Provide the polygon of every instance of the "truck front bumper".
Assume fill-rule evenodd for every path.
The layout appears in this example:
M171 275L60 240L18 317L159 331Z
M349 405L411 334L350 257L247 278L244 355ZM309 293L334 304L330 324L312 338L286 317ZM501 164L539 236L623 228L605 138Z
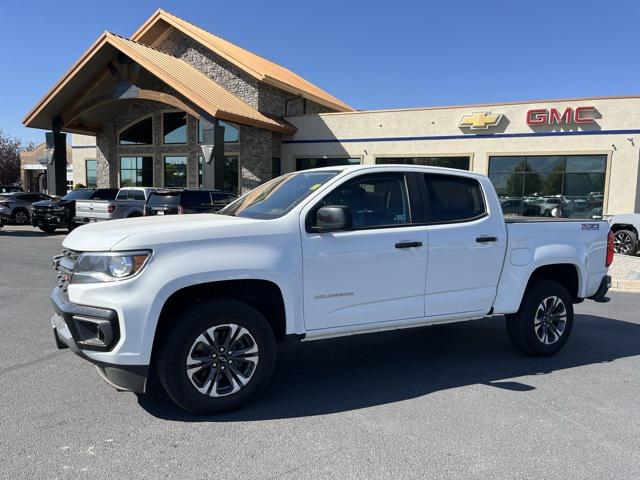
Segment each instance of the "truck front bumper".
M606 295L612 284L611 282L611 278L608 274L602 278L598 291L592 296L588 298L600 303L605 303L611 300Z
M58 349L68 348L81 357L93 363L104 380L118 390L139 393L143 393L145 389L148 370L148 365L119 365L106 363L94 360L84 352L89 351L109 351L119 341L118 318L116 312L109 309L92 307L71 303L60 288L56 287L52 294L51 299L55 312L51 319L51 324Z

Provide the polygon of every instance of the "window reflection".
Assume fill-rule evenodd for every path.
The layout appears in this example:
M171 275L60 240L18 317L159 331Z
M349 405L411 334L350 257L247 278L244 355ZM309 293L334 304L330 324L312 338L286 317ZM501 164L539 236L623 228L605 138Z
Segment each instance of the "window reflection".
M489 175L499 196L505 215L546 216L553 216L573 218L592 218L602 216L603 198L606 164L606 155L571 155L567 156L492 156L489 160Z

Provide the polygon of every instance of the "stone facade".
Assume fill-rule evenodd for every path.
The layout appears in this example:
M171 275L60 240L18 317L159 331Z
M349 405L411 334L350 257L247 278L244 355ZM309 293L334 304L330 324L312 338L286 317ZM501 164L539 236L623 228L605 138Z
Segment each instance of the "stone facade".
M163 113L176 110L163 104L142 100L128 100L118 115L104 123L102 132L96 136L98 168L98 175L97 182L99 187L119 187L119 158L125 156L153 156L153 186L164 186L164 157L168 155L187 156L187 187L192 188L198 187L198 157L201 153L200 146L197 141L198 120L187 114L187 144L167 145L163 144ZM127 127L149 116L153 119L153 145L119 145L118 137L120 132ZM225 145L225 154L240 153L238 144Z
M168 106L149 101L129 100L118 115L104 123L102 132L97 135L98 187L119 186L119 157L124 156L153 156L153 180L155 186L164 186L164 156L170 154L187 156L187 187L196 187L198 183L198 157L201 153L197 138L197 120L188 115L188 142L184 145L162 145L162 112L172 110ZM249 105L263 113L281 117L294 114L327 112L331 110L293 94L263 83L179 31L171 28L153 48L184 60ZM239 191L243 193L272 178L272 159L280 157L281 133L248 126L238 125L240 144L225 144L225 155L237 155L239 159ZM122 146L118 144L118 134L126 127L148 115L153 117L154 144L147 146ZM179 98L183 97L160 82L154 89L172 94Z

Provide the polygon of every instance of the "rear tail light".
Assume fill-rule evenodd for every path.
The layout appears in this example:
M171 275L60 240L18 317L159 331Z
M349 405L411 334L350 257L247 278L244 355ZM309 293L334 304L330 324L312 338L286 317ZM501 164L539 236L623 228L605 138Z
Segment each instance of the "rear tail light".
M182 205L179 205L178 208L178 214L183 214L185 213L184 208Z
M615 249L614 251L615 241L614 234L611 230L608 232L607 241L607 251L605 265L608 268L612 263L614 259L614 255Z
M107 209L107 213L111 214L112 213L116 210L116 205L114 204L108 204Z

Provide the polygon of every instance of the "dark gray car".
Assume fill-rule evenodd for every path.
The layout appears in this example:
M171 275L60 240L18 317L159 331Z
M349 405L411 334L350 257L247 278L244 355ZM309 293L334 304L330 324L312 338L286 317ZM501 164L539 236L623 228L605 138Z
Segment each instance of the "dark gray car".
M0 194L0 218L3 223L12 222L19 225L28 225L30 222L30 208L32 203L39 201L53 199L50 196L40 193L13 192Z

